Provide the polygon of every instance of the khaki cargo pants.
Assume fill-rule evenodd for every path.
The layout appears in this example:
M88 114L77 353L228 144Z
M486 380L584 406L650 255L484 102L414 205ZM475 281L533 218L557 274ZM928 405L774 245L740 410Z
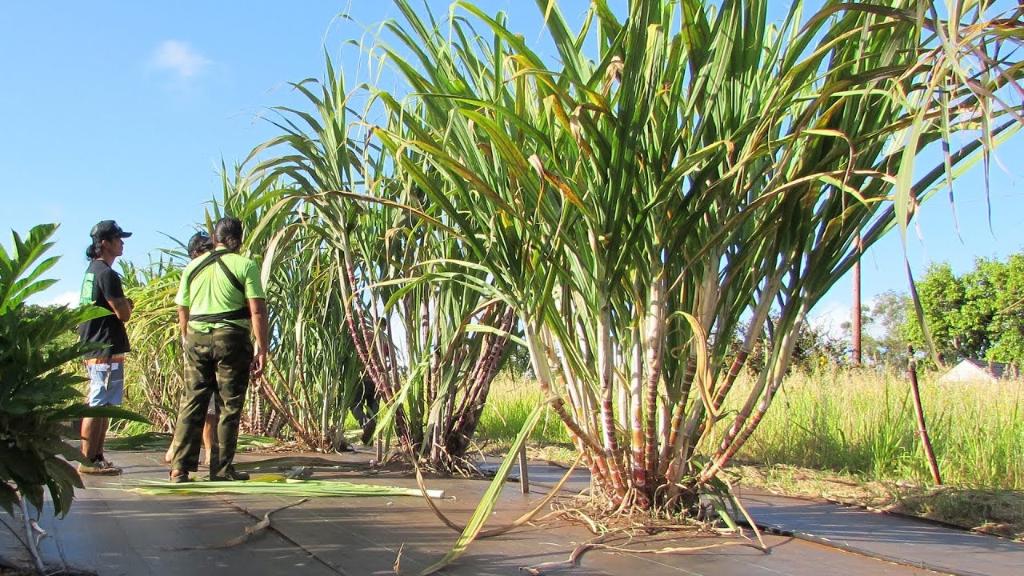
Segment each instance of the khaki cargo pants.
M204 420L211 397L215 395L215 401L220 407L220 416L217 431L217 450L211 455L210 476L223 476L232 463L236 452L240 420L250 377L253 348L248 330L237 328L220 328L207 333L189 332L185 339L185 376L186 398L176 423L173 443L176 447L172 459L172 470L195 471L198 467Z

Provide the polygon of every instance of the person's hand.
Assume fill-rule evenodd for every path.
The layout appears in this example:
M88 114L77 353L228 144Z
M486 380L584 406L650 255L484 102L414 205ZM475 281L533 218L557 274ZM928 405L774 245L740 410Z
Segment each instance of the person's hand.
M253 379L257 379L262 376L265 368L267 356L266 351L259 348L257 348L254 353L253 359L251 365L251 375Z

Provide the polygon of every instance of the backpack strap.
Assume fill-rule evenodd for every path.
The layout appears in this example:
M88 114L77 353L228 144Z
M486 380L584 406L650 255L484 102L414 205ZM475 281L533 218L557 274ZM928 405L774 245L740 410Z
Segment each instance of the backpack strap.
M244 286L234 273L233 273L221 259L226 254L231 252L226 249L218 249L210 252L208 257L194 268L189 275L187 283L190 286L198 274L213 264L217 263L226 276L229 281L240 293L245 294Z
M209 253L208 257L194 268L189 275L186 283L189 287L200 272L215 263L219 264L220 268L234 288L238 290L244 297L245 293L244 286L236 276L221 259L226 254L231 252L225 249L215 249ZM251 315L249 308L245 306L231 311L209 314L189 314L189 321L212 322L218 322L228 320L248 319Z

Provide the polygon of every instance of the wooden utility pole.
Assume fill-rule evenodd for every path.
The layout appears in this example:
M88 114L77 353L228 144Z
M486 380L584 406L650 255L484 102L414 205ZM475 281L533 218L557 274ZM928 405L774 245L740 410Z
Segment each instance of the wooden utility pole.
M908 346L908 374L911 385L915 411L917 419L918 435L920 438L935 485L942 485L942 482L938 465L932 448L927 430L925 417L921 400L918 381L916 371L916 362L912 346Z
M862 363L862 316L861 293L861 264L860 260L861 252L861 239L859 233L854 242L854 247L857 252L857 258L853 267L853 296L851 325L852 337L852 364L859 367Z

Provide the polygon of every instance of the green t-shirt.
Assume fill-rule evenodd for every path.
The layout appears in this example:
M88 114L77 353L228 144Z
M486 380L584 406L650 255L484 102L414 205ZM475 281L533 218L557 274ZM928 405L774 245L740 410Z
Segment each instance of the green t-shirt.
M207 253L191 261L183 270L179 289L175 299L176 305L188 307L191 315L224 313L248 306L247 299L264 299L265 295L260 280L259 268L252 260L234 253L223 254L221 260L245 288L244 295L233 285L219 264L214 263L201 270L189 286L188 280L193 269L211 255ZM251 330L251 321L247 319L219 321L214 323L195 321L189 321L189 329L199 332L208 332L215 328L226 327L230 324Z

